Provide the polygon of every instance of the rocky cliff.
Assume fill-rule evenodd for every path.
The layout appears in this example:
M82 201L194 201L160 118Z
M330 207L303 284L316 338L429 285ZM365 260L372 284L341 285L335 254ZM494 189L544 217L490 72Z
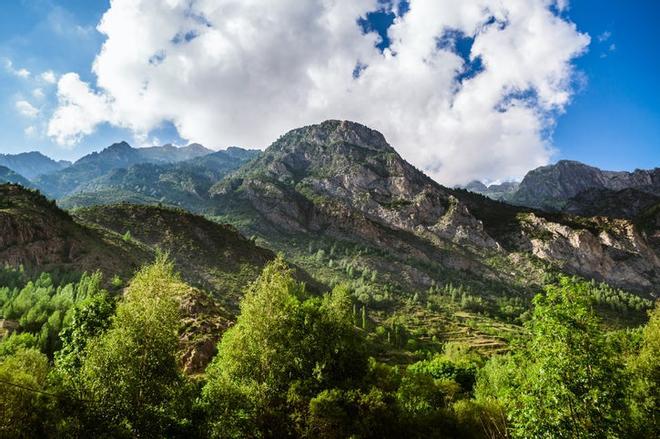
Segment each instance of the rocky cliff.
M381 267L389 265L412 284L419 286L438 280L438 271L445 269L469 273L479 279L507 284L524 277L529 285L537 281L541 270L533 261L544 261L564 271L607 281L613 284L642 291L657 290L660 278L657 250L630 222L611 223L562 215L550 215L504 204L460 190L453 190L439 185L401 158L380 133L358 124L344 121L328 121L291 131L276 141L261 156L210 189L215 215L234 221L247 233L256 233L274 241L281 241L284 236L316 236L362 243L390 254L390 261L381 261ZM506 261L507 269L502 271L493 261Z

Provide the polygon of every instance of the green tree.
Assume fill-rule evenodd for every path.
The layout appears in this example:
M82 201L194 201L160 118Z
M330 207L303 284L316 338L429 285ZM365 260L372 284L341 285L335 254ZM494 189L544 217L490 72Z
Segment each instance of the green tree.
M46 437L50 435L51 424L48 404L51 397L47 394L48 358L35 349L20 349L13 354L0 359L0 437L17 438Z
M240 308L241 312L235 325L225 333L218 347L218 354L207 370L208 381L203 390L203 398L210 416L210 427L215 437L264 436L287 436L306 432L310 400L325 389L341 387L363 375L366 370L366 361L361 342L353 327L351 301L346 287L340 286L324 298L310 298L303 285L294 279L291 270L279 256L275 261L268 264L258 279L248 287Z
M650 319L642 331L641 344L638 355L632 357L629 361L631 372L634 378L630 391L632 410L634 418L630 429L636 432L638 437L660 437L660 420L657 409L660 405L660 300L650 313Z
M172 263L162 254L153 264L140 270L132 280L125 293L124 299L117 307L116 315L107 331L87 342L87 354L82 362L79 377L85 391L86 399L90 400L97 425L105 434L112 430L117 435L147 436L151 437L176 435L182 428L180 416L183 412L183 407L191 399L185 394L186 382L178 370L176 361L179 321L179 298L188 288L174 272ZM104 304L93 303L90 313L105 313ZM82 331L95 332L99 328L88 328ZM77 340L72 333L72 341Z
M115 303L104 290L88 297L74 306L70 324L59 333L62 341L62 349L56 353L56 366L68 373L76 373L80 368L85 357L87 345L90 340L107 330L111 322L110 318L114 315Z
M508 410L513 434L518 437L591 438L618 437L623 433L626 421L625 387L626 383L618 356L608 343L599 321L591 308L584 287L564 277L559 286L546 287L546 295L538 295L534 300L534 311L528 326L532 338L510 358L486 367L480 378L477 395L482 400L494 397L500 400Z

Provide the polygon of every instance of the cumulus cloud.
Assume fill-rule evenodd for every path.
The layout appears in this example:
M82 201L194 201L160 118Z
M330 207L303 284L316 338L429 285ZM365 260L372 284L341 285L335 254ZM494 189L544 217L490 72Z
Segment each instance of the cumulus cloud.
M567 6L564 0L411 0L405 9L379 0L279 0L275 2L264 0L113 0L97 28L107 38L93 64L96 85L84 84L76 74L63 75L58 82L59 106L49 123L48 134L62 144L74 144L105 122L131 130L142 137L165 121L172 122L182 138L210 146L235 145L263 148L289 129L330 118L351 119L380 130L404 157L446 185L478 178L491 180L519 176L532 167L547 163L553 151L549 139L555 116L569 105L574 75L572 61L587 49L590 39L557 12ZM359 23L368 13L383 9L396 15L383 50L375 46L382 41L375 32L366 32Z
M92 133L97 125L104 122L118 123L112 116L112 109L105 95L93 92L86 83L82 82L78 74L74 73L67 73L61 77L58 83L58 99L60 106L56 109L49 122L47 134L56 140L59 144L71 146L80 141L83 137Z
M31 138L32 138L36 137L37 133L37 130L35 126L29 126L24 129L24 133L26 137Z
M18 100L15 104L17 111L22 115L29 118L33 118L39 115L39 109L35 108L32 104L27 101L23 100Z
M41 88L36 88L32 91L32 95L37 99L42 99L46 96Z
M21 78L25 79L30 77L31 73L28 69L24 68L15 68L13 62L9 59L4 59L4 62L5 70L14 75Z
M57 78L55 74L52 70L47 70L49 71L42 72L40 76L43 81L50 84L54 84L57 82Z

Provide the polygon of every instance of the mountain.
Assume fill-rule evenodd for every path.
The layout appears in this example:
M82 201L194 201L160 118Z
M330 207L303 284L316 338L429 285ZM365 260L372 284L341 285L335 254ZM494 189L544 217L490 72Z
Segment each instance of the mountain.
M487 186L482 182L475 180L460 188L465 189L469 191L481 194L495 200L507 201L518 190L520 183L516 182L506 182L499 184L492 184Z
M649 193L660 194L660 167L652 170L637 170L630 172L605 171L574 161L562 160L553 165L541 167L531 171L524 177L518 189L511 199L512 203L533 207L552 209L561 209L568 200L589 189L606 189L616 191L627 189L636 189Z
M73 194L58 200L59 205L65 208L80 207L103 204L113 204L121 202L129 202L137 204L155 204L160 203L184 207L192 211L201 211L207 204L206 195L211 186L226 175L257 155L258 151L233 147L223 151L219 151L177 163L165 164L142 163L125 168L112 169L105 174L79 185Z
M180 162L209 154L213 152L197 144L179 148L169 145L144 148L134 148L124 141L112 145L99 152L92 153L81 158L69 167L58 172L42 176L34 182L44 193L54 198L59 198L78 191L78 187L115 169L125 168L142 163L154 163L163 164Z
M606 281L611 284L644 292L658 292L660 285L660 261L657 244L629 221L550 214L504 204L463 190L449 189L438 184L401 158L380 133L358 124L345 121L327 121L320 124L293 130L276 141L258 157L212 187L209 192L214 207L208 212L219 220L237 225L243 233L258 236L303 265L306 255L304 249L352 249L360 255L341 264L358 264L362 270L382 272L387 282L407 288L424 288L455 279L469 279L473 289L483 292L536 288L549 268Z
M492 199L505 201L512 204L556 212L559 211L586 216L594 216L598 215L631 219L655 203L660 195L660 168L649 170L637 170L633 172L617 171L606 171L575 161L563 160L552 165L540 167L527 173L521 183L509 183L487 186L476 180L462 187L467 190L484 195Z
M32 186L30 182L25 178L12 170L4 166L0 166L0 184L5 183L13 183L22 185L24 187L28 188Z
M653 193L633 188L629 188L620 190L615 190L600 188L592 188L581 192L566 201L562 208L562 212L585 216L594 216L601 215L616 218L623 218L634 219L647 210L655 206L660 206L660 192Z
M38 152L34 151L12 155L8 154L0 154L0 165L8 168L30 180L34 179L40 175L49 174L64 169L72 164L67 161L56 161Z
M234 298L233 304L238 302L240 288L256 278L264 264L275 257L273 253L257 246L251 241L245 238L233 226L218 224L183 210L141 205L121 204L117 205L100 206L76 210L73 215L76 220L82 224L98 226L121 235L130 234L130 239L152 248L169 252L177 267L188 281L207 290L222 293L222 299Z
M220 300L236 306L239 290L256 277L265 263L275 257L271 252L259 247L236 231L233 227L219 224L181 210L147 206L119 205L77 210L73 215L61 209L36 191L27 190L18 185L4 184L0 189L0 265L23 266L27 269L40 271L61 270L77 272L102 270L108 280L116 274L127 280L142 264L152 260L159 251L169 252L175 264L176 268L191 285L202 287Z

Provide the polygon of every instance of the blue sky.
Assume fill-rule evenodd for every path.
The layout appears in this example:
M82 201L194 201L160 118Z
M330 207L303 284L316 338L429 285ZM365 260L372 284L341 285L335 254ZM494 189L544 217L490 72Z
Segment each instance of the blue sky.
M559 116L551 138L557 152L552 159L574 159L608 169L623 170L660 166L660 52L660 2L652 0L630 2L618 1L574 0L563 15L576 23L579 31L589 33L591 40L588 51L574 62L583 77L578 90L564 114ZM67 72L78 72L82 81L94 84L95 78L90 68L105 38L95 28L110 2L102 0L16 0L2 2L0 9L0 144L0 153L15 153L28 150L39 150L54 158L73 159L122 139L132 140L132 132L103 124L74 147L57 145L45 135L46 125L57 104L56 86L41 77L44 72L52 71L58 76ZM165 142L183 143L171 124L163 123L150 134L150 139ZM374 14L364 26L380 31L392 21ZM38 114L30 116L20 114L17 101L29 102Z

